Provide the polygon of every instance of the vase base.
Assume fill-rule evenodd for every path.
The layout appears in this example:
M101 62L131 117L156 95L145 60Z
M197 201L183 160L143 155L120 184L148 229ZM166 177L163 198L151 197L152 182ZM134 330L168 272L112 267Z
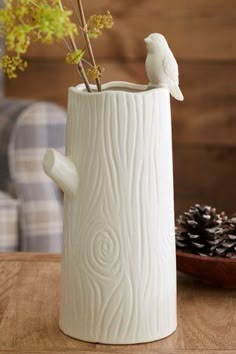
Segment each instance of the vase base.
M98 340L100 339L94 340L93 338L81 336L74 334L71 331L70 333L64 329L63 329L61 325L59 325L60 330L65 334L65 335L83 342L98 344L113 345L129 345L142 344L149 343L164 339L172 335L176 331L177 325L171 330L164 332L160 335L155 336L155 338L151 338L129 339L130 338L124 339L116 339L118 340L110 339L104 339Z

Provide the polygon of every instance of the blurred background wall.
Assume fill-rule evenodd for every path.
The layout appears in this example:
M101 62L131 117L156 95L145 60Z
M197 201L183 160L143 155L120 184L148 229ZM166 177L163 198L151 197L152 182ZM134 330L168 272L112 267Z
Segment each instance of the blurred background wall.
M165 35L179 63L181 88L186 100L182 103L172 100L175 188L176 214L180 213L194 203L205 203L230 212L236 211L236 61L236 11L235 0L121 0L117 1L101 0L86 0L84 4L87 15L103 13L107 8L113 13L116 26L93 44L98 64L105 67L104 82L112 80L122 80L140 83L147 83L144 65L146 50L143 40L149 33L160 32ZM64 64L65 51L62 45L50 47L34 46L28 55L29 67L17 80L5 80L5 95L23 98L31 98L51 101L66 106L68 87L79 83L80 79L74 67Z

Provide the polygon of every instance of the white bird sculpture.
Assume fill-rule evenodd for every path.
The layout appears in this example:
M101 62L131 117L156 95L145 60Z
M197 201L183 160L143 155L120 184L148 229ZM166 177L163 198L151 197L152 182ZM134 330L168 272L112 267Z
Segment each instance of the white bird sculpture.
M158 33L154 33L145 38L144 40L147 46L148 53L145 64L146 68L147 75L150 81L150 86L167 87L174 98L180 101L184 99L183 95L179 87L179 76L178 65L172 52L168 45L167 41L163 35Z

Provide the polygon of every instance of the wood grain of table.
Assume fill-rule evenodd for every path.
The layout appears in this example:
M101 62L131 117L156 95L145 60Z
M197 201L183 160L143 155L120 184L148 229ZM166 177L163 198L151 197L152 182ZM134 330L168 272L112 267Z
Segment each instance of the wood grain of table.
M75 340L64 335L58 326L59 289L60 267L61 258L59 255L14 253L16 254L0 254L0 354L19 353L35 354L40 353L56 354L83 353L88 354L97 353L104 354L115 353L134 354L138 353L167 354L236 354L236 291L213 288L202 284L198 281L182 274L178 274L178 327L176 332L168 338L151 343L134 345L109 345L93 344Z

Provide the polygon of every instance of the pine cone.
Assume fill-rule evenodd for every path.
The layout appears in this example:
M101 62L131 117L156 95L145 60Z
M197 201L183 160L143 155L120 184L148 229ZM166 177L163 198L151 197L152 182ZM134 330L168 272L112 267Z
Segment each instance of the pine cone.
M220 245L215 248L216 255L236 259L236 215L230 219L224 222L222 227L223 227L224 232L223 233L223 239Z
M187 252L193 253L195 254L212 256L215 255L217 247L219 248L222 242L222 237L225 231L222 226L223 222L227 221L227 217L224 212L217 214L216 209L209 206L201 205L197 204L194 206L190 207L189 211L180 216L177 221L179 225L176 230L176 244L177 248L181 249Z

